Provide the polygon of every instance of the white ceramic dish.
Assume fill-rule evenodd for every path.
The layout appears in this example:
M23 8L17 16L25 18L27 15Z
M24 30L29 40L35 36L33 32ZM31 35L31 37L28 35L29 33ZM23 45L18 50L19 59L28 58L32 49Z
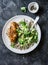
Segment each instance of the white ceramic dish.
M29 12L33 13L37 13L38 9L39 11L39 6L37 2L31 2L30 4L29 2L28 8ZM30 9L31 7L32 6L36 7L36 10L32 10Z
M25 50L15 49L17 48L12 48L10 45L11 43L6 33L8 28L9 28L10 24L10 22L14 22L12 21L18 22L23 19L28 20L29 23L30 20L34 21L34 19L28 16L24 15L19 15L15 16L8 20L5 24L2 31L2 38L5 45L8 49L15 53L22 54L23 54L33 51L38 45L40 41L41 37L41 32L40 28L38 24L36 25L36 29L38 32L38 42L36 43L32 46Z

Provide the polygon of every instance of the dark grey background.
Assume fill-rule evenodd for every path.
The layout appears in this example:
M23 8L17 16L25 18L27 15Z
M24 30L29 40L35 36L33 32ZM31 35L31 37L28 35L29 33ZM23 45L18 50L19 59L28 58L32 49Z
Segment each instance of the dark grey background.
M48 0L0 0L0 65L48 65ZM7 49L4 44L2 40L2 29L7 20L13 16L18 15L19 15L22 14L30 16L34 18L38 15L40 16L40 20L38 22L39 26L40 25L42 33L42 36L41 41L37 48L33 51L27 54L23 55L16 54ZM22 6L26 6L27 7L30 2L34 2L33 1L39 2L38 3L40 7L39 11L37 12L39 13L33 14L31 14L28 10L27 13L25 13L21 12L20 7Z

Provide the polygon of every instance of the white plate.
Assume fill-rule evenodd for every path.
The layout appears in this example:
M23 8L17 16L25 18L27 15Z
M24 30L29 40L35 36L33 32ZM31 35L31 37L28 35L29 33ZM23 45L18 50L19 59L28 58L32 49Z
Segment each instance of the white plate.
M25 50L15 49L17 48L12 48L10 45L11 43L6 33L8 28L9 28L10 24L10 22L15 22L19 23L17 22L23 19L28 20L29 23L30 20L34 21L34 19L28 16L24 15L18 15L16 16L15 16L8 20L5 24L2 31L2 38L5 45L8 49L15 53L22 54L23 54L33 51L38 45L40 41L41 37L41 32L40 28L38 24L36 25L36 29L38 32L38 42L36 43L32 46Z

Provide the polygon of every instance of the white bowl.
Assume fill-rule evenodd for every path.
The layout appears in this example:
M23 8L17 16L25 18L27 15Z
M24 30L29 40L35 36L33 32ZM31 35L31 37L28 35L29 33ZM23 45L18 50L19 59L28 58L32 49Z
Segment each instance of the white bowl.
M19 15L15 16L8 20L5 24L2 31L2 38L5 45L8 49L15 53L22 54L23 54L33 51L38 45L40 41L41 37L41 32L40 28L38 24L36 25L36 29L38 33L38 42L36 43L32 46L25 50L15 49L17 48L12 48L10 45L11 43L6 33L8 28L9 28L10 24L10 22L14 22L12 21L18 22L23 19L28 20L29 23L30 20L34 21L34 19L28 16L24 15Z
M39 6L37 2L31 2L30 4L29 2L28 8L29 12L33 13L37 13L38 9L39 11ZM33 6L34 5L36 8L36 10L32 10L30 9L32 5Z

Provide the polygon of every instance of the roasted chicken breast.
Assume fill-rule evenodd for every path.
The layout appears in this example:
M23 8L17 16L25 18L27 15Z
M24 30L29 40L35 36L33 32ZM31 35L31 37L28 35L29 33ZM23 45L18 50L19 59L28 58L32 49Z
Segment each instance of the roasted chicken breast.
M15 22L11 22L10 27L7 32L8 37L9 37L11 42L15 42L17 38L18 35L17 34L16 29L20 26Z

